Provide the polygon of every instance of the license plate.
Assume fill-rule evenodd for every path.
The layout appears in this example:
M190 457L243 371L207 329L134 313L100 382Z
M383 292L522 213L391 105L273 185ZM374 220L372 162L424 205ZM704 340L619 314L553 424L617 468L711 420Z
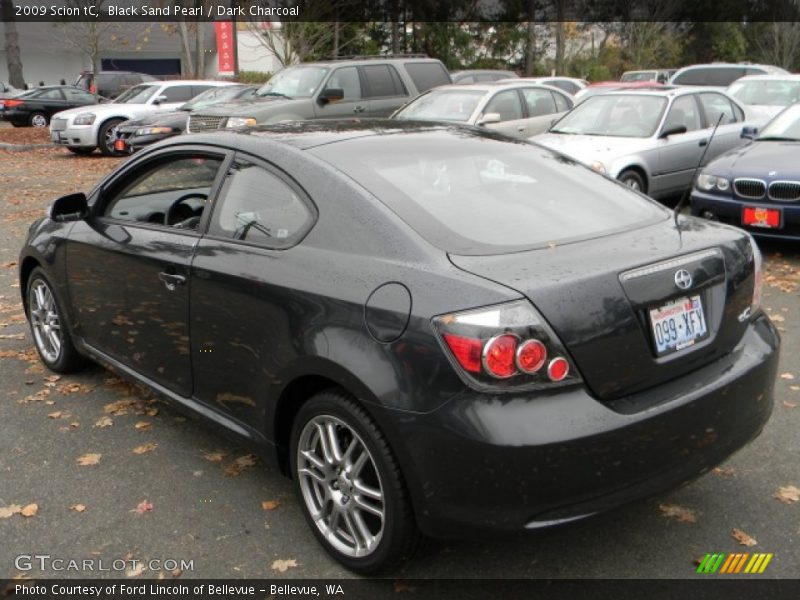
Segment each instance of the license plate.
M61 139L61 132L55 131L57 132L52 132L52 141L56 143L60 143Z
M743 224L748 226L766 228L780 228L781 224L781 211L778 209L773 209L767 208L746 206L743 210L742 219Z
M707 336L707 328L700 295L695 296L679 298L649 311L656 352L658 356L677 351L690 346Z

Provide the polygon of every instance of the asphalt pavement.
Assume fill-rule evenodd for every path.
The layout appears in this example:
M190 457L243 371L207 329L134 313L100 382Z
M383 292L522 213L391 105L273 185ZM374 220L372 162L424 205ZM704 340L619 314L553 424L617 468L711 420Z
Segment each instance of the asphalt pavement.
M201 424L99 367L58 379L43 368L33 353L30 334L21 311L15 262L28 224L55 196L87 188L119 160L72 156L61 150L38 149L24 152L0 151L0 541L0 578L14 576L235 578L242 577L345 578L353 576L323 552L305 524L290 483L279 472ZM800 245L774 244L764 247L768 267L764 306L782 331L783 344L773 416L761 436L713 472L680 489L577 523L508 540L473 542L429 541L413 561L392 575L398 578L697 578L695 561L707 553L763 552L775 555L762 577L796 577L800 558L800 502L777 498L781 487L800 486L800 435ZM56 570L70 566L68 560L87 561L95 570Z

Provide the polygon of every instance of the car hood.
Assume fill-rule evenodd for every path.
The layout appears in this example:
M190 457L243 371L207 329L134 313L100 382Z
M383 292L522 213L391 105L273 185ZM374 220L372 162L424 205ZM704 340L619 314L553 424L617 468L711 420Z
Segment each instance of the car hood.
M96 115L98 120L105 117L116 116L131 118L137 118L153 112L153 106L144 104L106 103L102 104L89 105L61 111L55 115L59 118L71 118L81 114L90 112Z
M733 150L719 157L710 163L705 169L706 173L712 174L728 178L739 177L757 177L763 179L767 177L772 178L771 172L775 172L774 177L780 179L800 175L800 142L762 141L756 141Z
M128 120L122 125L125 127L136 126L134 127L153 126L158 126L181 127L185 126L186 121L189 115L189 111L176 111L172 112L162 113L146 116L141 118Z
M251 117L265 113L265 112L290 110L296 106L300 106L307 107L311 98L288 99L274 96L268 96L245 100L238 100L216 105L195 111L194 114L200 114L206 116L228 116Z
M531 137L530 141L540 144L548 148L566 155L580 162L588 164L594 161L600 161L607 165L615 159L624 156L636 153L652 146L653 142L651 138L639 138L549 133Z

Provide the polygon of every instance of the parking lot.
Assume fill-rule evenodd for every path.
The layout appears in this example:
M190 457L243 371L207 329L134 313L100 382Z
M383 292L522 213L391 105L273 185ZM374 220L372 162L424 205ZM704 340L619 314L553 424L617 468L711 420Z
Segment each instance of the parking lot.
M9 575L171 577L281 577L328 578L353 576L325 554L306 525L288 480L265 462L99 366L75 376L58 377L45 370L36 357L18 297L16 260L28 226L56 196L88 188L123 159L73 156L65 150L35 146L47 142L47 132L4 128L0 128L0 420L3 424L0 451L0 572ZM546 577L680 578L695 576L696 562L707 553L762 552L775 554L763 577L795 577L800 559L800 471L797 464L800 400L800 248L795 244L762 245L766 263L764 307L784 337L773 416L761 436L719 468L681 489L582 522L513 539L496 541L429 541L396 578L523 578ZM20 555L39 555L121 566L120 570L57 571L52 562L18 559ZM29 144L26 150L3 148L3 144Z

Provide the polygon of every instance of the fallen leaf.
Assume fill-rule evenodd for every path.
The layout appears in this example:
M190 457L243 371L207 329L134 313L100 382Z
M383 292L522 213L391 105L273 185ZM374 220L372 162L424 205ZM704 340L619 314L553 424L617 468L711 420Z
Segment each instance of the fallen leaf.
M82 456L77 459L77 463L81 466L93 466L99 464L102 454L98 453L90 453Z
M45 378L43 379L48 382L52 382L53 383L58 381L62 378L61 377L60 375L51 375L43 377Z
M74 511L80 513L84 512L86 510L86 506L82 504L74 504L69 507L69 508Z
M398 593L413 592L416 588L411 586L405 581L399 579L394 581L393 587L395 592Z
M70 422L69 426L71 427L69 428L78 428L80 427L80 423L78 422Z
M660 504L658 508L662 511L662 516L674 519L679 522L690 523L696 523L696 515L693 510L677 505L672 505Z
M52 419L58 419L61 417L62 413L61 411L55 411L57 412L49 413L47 416Z
M750 547L758 544L758 542L752 537L746 533L739 529L733 528L731 531L731 536L742 545Z
M794 380L795 376L791 373L787 372L780 374L780 378L786 380Z
M113 421L109 416L104 416L97 420L93 426L95 428L104 428L109 427L113 425Z
M21 509L20 513L23 517L30 518L36 515L39 509L38 504L32 503L27 505Z
M158 444L151 442L147 442L149 443L144 444L133 449L133 453L138 455L142 455L153 451L157 448Z
M13 267L17 265L17 262L15 261L11 261L9 262L3 263L1 266L4 268L9 268Z
M800 489L792 485L784 486L778 488L774 495L775 498L784 503L789 504L800 501Z
M274 561L271 565L272 569L281 573L286 572L289 568L293 568L297 567L296 559L279 560Z
M213 462L220 462L226 458L227 453L220 451L215 451L213 452L203 452L203 457L207 460Z
M270 511L274 510L278 508L280 503L279 502L274 500L269 500L271 501L263 501L262 504L262 509L266 511Z
M20 513L22 509L21 505L14 504L4 507L0 507L0 519L8 518L16 514Z
M774 315L770 315L770 320L774 321L775 322L784 322L786 318L782 315L776 314Z
M797 407L798 405L797 403L788 401L783 401L783 406L788 409L793 409Z
M131 510L131 512L134 512L140 515L153 510L154 505L145 499L138 504L136 508Z
M240 457L235 460L225 468L224 472L226 476L234 477L239 475L244 470L255 465L257 461L257 457L253 454L248 454Z
M175 569L171 571L171 574L173 578L177 578L181 576L182 572L182 570L180 569Z
M733 476L735 473L735 469L728 467L717 467L712 470L715 475L726 476Z
M792 391L800 391L800 385L790 385L789 388Z
M157 408L151 408L146 411L146 414L151 417L154 417L158 415L159 411Z
M134 427L139 430L145 430L150 429L152 424L148 422L141 421L136 423Z

